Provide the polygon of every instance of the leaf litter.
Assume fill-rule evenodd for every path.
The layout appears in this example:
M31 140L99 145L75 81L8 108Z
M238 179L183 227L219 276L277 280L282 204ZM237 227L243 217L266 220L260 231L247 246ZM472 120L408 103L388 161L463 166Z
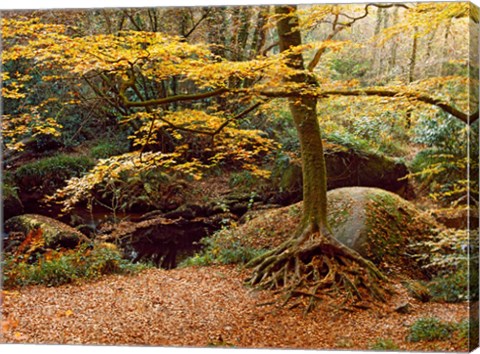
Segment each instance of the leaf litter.
M255 290L244 286L243 282L249 271L235 266L212 266L208 267L191 267L171 270L149 269L134 276L117 275L107 276L97 281L65 285L57 287L29 286L14 292L2 291L2 336L0 343L141 345L199 347L213 346L217 347L313 349L369 349L379 339L389 339L401 350L466 351L466 344L452 338L442 341L410 343L406 341L409 327L418 319L433 316L448 322L459 322L468 318L468 303L423 303L410 297L398 283L399 294L387 304L366 309L351 309L347 311L332 308L327 302L320 303L311 313L304 315L301 308L278 307L271 292ZM405 314L394 312L395 304L408 300L412 310Z

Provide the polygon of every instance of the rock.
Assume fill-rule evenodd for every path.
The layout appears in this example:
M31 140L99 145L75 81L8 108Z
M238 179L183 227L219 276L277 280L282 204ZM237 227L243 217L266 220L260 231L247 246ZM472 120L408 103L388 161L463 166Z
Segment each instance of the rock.
M425 215L412 204L395 194L378 188L356 187L348 187L333 190L328 192L329 204L329 222L333 233L338 240L372 261L388 272L405 274L409 272L412 277L422 277L426 275L421 267L410 255L423 252L417 244L435 234L438 226L434 219Z
M409 171L404 163L389 157L364 151L359 151L338 145L325 142L325 154L327 173L327 186L328 190L344 187L355 186L375 187L384 189L395 193L403 197L409 197L411 193L407 179L402 179L408 175ZM294 203L300 201L302 197L302 170L300 161L289 159L283 159L275 168L273 172L273 182L274 186L281 194L280 198L289 199ZM286 205L280 200L272 199L272 202Z
M411 312L411 304L405 301L400 303L395 306L394 311L401 314L407 314Z
M378 187L393 192L402 196L407 196L408 180L402 178L408 175L409 171L404 163L389 157L364 151L358 151L341 146L332 144L328 144L325 151L327 168L328 184L328 189L338 188L352 186Z
M4 227L7 234L4 245L6 251L14 252L17 248L25 239L29 233L41 231L41 236L43 239L43 247L52 249L65 248L73 248L78 245L81 241L90 241L85 235L68 225L51 218L42 215L30 214L25 214L10 218L5 222ZM8 237L11 235L15 235L15 237Z
M406 288L408 291L409 295L410 295L414 298L421 301L422 302L427 302L431 300L432 299L432 295L428 287L418 281L414 280L410 280L403 283Z
M334 236L346 245L372 261L387 274L400 274L409 278L415 278L424 279L428 277L421 265L411 254L425 252L416 244L428 239L437 232L438 225L435 220L419 210L410 202L391 192L376 188L364 187L347 187L332 190L328 192L328 219ZM252 247L258 249L271 249L279 245L294 235L297 226L299 225L302 213L302 202L287 207L255 213L245 223L240 225L237 232L242 235L242 241L245 247Z

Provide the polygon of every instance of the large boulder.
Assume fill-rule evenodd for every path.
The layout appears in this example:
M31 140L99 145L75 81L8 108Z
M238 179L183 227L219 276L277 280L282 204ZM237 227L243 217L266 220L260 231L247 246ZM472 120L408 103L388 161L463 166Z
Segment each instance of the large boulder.
M14 253L18 248L26 239L30 235L34 234L41 238L40 242L36 242L35 248L48 248L52 249L67 248L73 248L78 245L81 241L88 241L87 237L77 230L68 225L51 218L42 215L32 214L25 214L9 218L4 225L4 230L6 234L4 241L4 247L5 251Z
M328 219L334 236L342 242L376 264L387 273L393 273L406 275L412 278L423 278L427 276L421 266L411 254L423 252L418 243L426 240L437 232L438 225L434 219L419 210L410 202L391 192L376 188L364 187L347 187L332 190L328 192ZM290 206L266 211L261 211L249 215L248 221L233 231L239 235L244 245L258 249L271 249L293 236L301 218L303 206L301 202Z
M427 240L437 232L439 226L434 219L417 209L411 202L407 201L395 194L378 188L354 187L334 189L328 193L329 203L329 222L335 237L346 245L355 250L387 271L399 272L417 277L424 273L420 266L411 255L423 252L419 243Z
M328 189L332 189L353 186L376 187L393 192L404 197L408 194L408 179L405 178L409 173L405 163L400 160L379 154L365 151L359 151L341 146L336 144L327 144L325 150L327 170L327 177Z

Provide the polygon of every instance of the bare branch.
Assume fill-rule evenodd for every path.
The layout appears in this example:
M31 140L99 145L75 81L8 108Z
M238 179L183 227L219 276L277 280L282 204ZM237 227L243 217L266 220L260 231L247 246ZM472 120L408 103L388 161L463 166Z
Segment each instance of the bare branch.
M365 5L364 14L357 17L350 16L343 13L335 15L335 19L332 24L333 31L329 34L325 40L326 41L333 39L333 37L341 31L352 26L355 22L368 16L369 14L369 7L373 6L379 8L402 7L408 9L408 6L401 4L378 4L370 3ZM327 48L322 47L315 53L314 57L307 67L308 71L312 72L319 62L322 56L325 52ZM340 15L345 17L349 19L350 21L343 23L338 21Z

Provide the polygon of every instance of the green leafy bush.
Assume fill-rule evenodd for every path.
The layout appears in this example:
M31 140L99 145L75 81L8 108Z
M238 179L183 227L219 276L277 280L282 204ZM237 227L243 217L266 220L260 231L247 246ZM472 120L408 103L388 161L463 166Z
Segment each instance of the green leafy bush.
M251 188L258 184L259 182L259 178L251 173L250 171L243 171L239 172L236 172L232 173L229 179L229 186L232 188L239 188L251 190Z
M407 335L407 340L411 342L427 341L440 340L448 339L456 329L454 325L440 321L438 318L433 317L431 318L423 318L418 320L410 327L408 337Z
M412 161L410 167L412 173L411 177L415 177L420 182L422 187L428 191L434 200L447 204L467 203L466 195L468 190L474 200L478 199L478 161L479 149L478 145L479 125L478 121L469 126L444 113L439 113L435 118L421 117L414 129L415 135L412 141L425 145L426 149L419 152ZM470 179L467 178L469 165L472 172ZM470 156L466 155L469 150Z
M18 191L18 187L15 186L11 184L6 181L5 181L1 183L2 193L2 197L4 200L7 199L12 199L19 200Z
M210 237L203 238L200 242L203 246L203 249L198 253L182 262L180 266L205 266L213 264L245 264L254 258L262 254L266 251L262 249L256 249L249 246L241 238L234 230L227 227L225 227Z
M35 261L31 263L23 260L22 257L10 256L5 257L2 263L3 275L3 285L7 288L12 288L20 286L39 284L50 286L56 286L77 281L83 279L95 279L103 275L116 273L121 274L128 274L140 271L145 268L145 266L133 264L123 258L120 252L114 245L108 244L97 244L93 246L83 244L73 250L65 251L50 251L43 254L38 254L34 257Z
M390 351L394 351L399 349L399 347L390 339L388 339L378 338L375 343L371 344L369 349L373 350Z
M425 284L428 288L433 300L450 302L471 301L478 299L478 266L469 267L470 263L474 265L478 265L478 239L474 239L475 232L470 233L466 230L446 229L419 244L427 251L416 255L425 268L430 270L434 277L433 279ZM472 247L469 253L468 247Z
M369 71L371 67L371 63L367 61L363 60L359 60L355 58L335 58L330 61L329 65L332 72L332 78L338 80L342 80L356 78L362 78Z
M428 282L427 285L434 301L457 302L466 301L468 297L468 293L469 289L468 284L468 277L466 271L458 271L452 274L446 274L442 276L437 277Z
M377 150L391 156L401 156L405 155L405 143L407 140L406 129L397 122L402 120L394 113L387 112L377 116L362 116L352 122L351 130L353 134L359 138L366 140L371 149Z

